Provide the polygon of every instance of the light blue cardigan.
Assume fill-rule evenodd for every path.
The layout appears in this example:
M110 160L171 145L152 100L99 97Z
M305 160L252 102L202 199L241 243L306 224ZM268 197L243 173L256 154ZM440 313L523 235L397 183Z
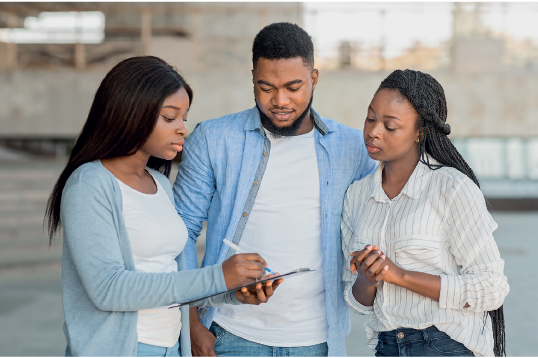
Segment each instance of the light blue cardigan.
M63 191L61 203L61 218L63 234L62 281L63 287L64 331L71 356L137 356L137 311L187 301L226 290L225 282L221 264L197 270L185 271L185 254L184 250L176 259L179 271L174 273L148 273L136 272L128 236L122 214L122 194L115 178L98 160L80 166L69 178ZM182 325L180 339L180 356L191 356L188 307L181 307ZM162 185L173 204L173 196L168 178L154 170L148 169Z

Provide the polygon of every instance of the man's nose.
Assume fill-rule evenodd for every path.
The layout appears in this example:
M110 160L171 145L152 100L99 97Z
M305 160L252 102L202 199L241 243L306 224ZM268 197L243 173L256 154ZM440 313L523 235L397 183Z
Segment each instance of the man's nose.
M282 90L278 90L273 98L273 105L277 107L281 108L288 105L290 103L290 99L285 90L281 89Z

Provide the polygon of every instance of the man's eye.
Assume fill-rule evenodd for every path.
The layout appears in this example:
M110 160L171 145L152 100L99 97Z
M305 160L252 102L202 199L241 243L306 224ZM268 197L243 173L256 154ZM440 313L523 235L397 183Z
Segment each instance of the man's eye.
M289 88L290 91L294 92L298 91L301 87L297 87L299 88Z
M376 120L374 118L370 118L366 117L366 120L372 122Z

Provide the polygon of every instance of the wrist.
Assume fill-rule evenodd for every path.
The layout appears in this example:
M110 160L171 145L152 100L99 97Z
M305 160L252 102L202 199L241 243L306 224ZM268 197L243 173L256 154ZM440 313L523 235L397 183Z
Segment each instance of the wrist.
M389 277L385 277L384 281L390 284L393 284L398 286L405 287L405 282L407 281L409 272L395 265L396 269L393 275L389 275ZM388 280L386 279L389 278Z

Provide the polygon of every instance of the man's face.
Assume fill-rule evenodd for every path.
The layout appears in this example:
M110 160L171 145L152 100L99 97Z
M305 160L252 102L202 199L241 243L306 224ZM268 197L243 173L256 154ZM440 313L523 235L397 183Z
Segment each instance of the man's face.
M311 71L304 63L302 58L298 57L291 59L287 59L271 60L263 58L259 58L257 64L256 69L252 71L255 97L258 108L268 117L275 127L280 129L284 129L292 126L307 109L309 104L318 79L318 70Z

